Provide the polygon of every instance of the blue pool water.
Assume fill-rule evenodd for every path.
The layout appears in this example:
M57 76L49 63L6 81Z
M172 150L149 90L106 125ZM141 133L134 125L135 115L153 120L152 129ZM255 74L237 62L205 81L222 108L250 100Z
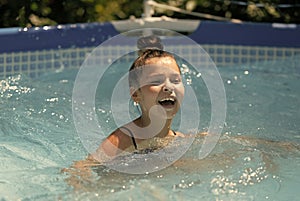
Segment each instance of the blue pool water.
M300 176L299 172L300 164L300 92L299 88L300 76L300 57L293 57L283 61L268 61L247 65L218 68L225 85L227 100L227 115L226 124L220 140L212 153L206 158L202 160L197 160L198 152L202 142L202 137L197 137L189 151L175 165L154 173L139 175L132 175L115 172L104 167L95 168L92 174L84 179L79 177L73 178L67 173L62 173L61 169L70 167L74 161L84 159L88 154L81 143L74 126L72 115L72 92L77 70L64 70L60 72L45 74L38 78L32 79L24 75L18 75L0 80L0 105L1 109L0 120L0 200L295 200L299 199ZM205 86L200 78L193 77L192 85L199 96L201 116L201 130L206 130L210 117L210 100ZM109 108L110 101L106 102L102 99L97 102L96 110L100 122L106 122L104 129L113 130L114 126ZM109 78L113 80L114 74L119 75L122 71L112 71Z

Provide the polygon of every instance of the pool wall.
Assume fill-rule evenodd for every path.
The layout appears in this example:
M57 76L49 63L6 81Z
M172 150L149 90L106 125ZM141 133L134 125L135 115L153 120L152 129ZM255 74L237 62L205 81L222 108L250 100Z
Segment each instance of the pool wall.
M103 42L119 33L111 23L91 23L87 24L81 24L50 26L31 28L8 28L0 29L0 77L7 77L16 74L23 73L27 74L31 77L37 77L45 72L71 68L79 68L88 53ZM205 49L217 66L226 66L249 63L265 60L275 60L288 58L300 54L300 25L293 24L247 23L239 23L239 24L227 22L201 21L198 28L194 32L188 36L199 44ZM183 44L176 46L176 50L186 54L189 59L198 58L197 52L193 51L192 47ZM106 50L105 55L109 58L116 51L121 51L125 48L133 48L131 47L126 47L126 44L121 44L116 47Z

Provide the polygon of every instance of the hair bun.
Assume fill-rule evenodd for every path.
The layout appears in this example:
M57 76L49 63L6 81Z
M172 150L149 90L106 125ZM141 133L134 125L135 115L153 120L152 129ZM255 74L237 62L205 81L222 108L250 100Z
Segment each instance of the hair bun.
M163 50L164 48L160 38L154 35L149 35L151 36L147 36L140 38L137 42L137 46L140 51L145 51L149 49L156 49Z

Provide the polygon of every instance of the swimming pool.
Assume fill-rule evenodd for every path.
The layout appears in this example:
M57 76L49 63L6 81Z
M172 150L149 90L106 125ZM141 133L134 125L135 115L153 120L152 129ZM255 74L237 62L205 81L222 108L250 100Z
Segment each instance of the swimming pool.
M298 86L300 77L298 64L300 57L293 57L284 61L277 61L261 62L249 65L219 68L227 92L228 112L225 129L220 141L212 154L201 162L190 163L169 168L151 174L137 175L130 175L118 173L105 169L99 169L97 174L89 181L83 182L81 190L75 191L68 185L68 175L60 172L62 168L69 167L73 161L83 159L87 153L76 134L72 120L71 101L73 83L77 72L76 70L67 70L55 73L48 73L38 78L33 79L23 75L18 75L1 80L1 148L0 179L1 198L5 200L97 200L117 200L125 198L152 200L216 200L220 199L229 200L296 200L299 195L299 178L300 154L299 113L300 93ZM209 100L202 99L203 130L209 115ZM110 124L110 112L98 107L99 118L106 121ZM192 147L185 157L189 158L197 152L201 139L197 138ZM199 84L200 91L205 91L203 87ZM253 140L242 139L246 136Z
M73 86L78 70L69 68L58 67L56 71L44 72L33 78L27 72L0 79L1 120L0 139L0 199L5 200L116 200L124 199L135 200L295 200L299 197L299 184L300 176L298 172L300 164L300 129L299 120L300 92L298 88L300 77L299 55L290 55L283 59L277 59L253 62L249 64L237 64L218 68L225 86L227 99L227 115L226 124L222 136L214 150L208 157L202 160L195 160L203 139L198 136L188 152L175 165L154 173L138 175L123 174L104 168L96 168L93 175L80 183L69 175L60 171L64 168L69 167L73 161L80 160L86 157L87 153L76 133L72 115L72 94ZM210 102L207 90L201 79L197 79L197 75L191 74L193 88L202 95L199 97L201 116L201 128L205 130L210 119ZM113 124L108 102L98 100L97 105L97 113L100 121L107 122L106 127L113 130ZM109 78L116 79L123 72L115 71L113 67ZM125 62L121 65L129 67L130 63ZM115 69L121 69L118 63Z

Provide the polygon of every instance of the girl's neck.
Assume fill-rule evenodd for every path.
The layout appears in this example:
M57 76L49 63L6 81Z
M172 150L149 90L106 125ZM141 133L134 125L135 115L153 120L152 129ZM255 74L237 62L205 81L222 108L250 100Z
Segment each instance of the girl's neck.
M149 118L142 115L138 120L138 126L142 127L142 128L150 126L151 123L151 127L156 128L161 127L160 132L154 137L158 137L162 138L167 136L173 131L170 131L171 126L172 122L172 119L167 119L153 118L153 120L150 120Z

